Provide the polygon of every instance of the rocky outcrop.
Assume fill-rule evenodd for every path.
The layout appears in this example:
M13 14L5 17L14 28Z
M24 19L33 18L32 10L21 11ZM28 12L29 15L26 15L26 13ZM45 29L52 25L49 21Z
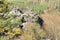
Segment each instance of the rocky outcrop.
M15 21L13 22L21 20L22 23L27 22L35 23L34 22L41 24L39 25L42 26L43 26L43 19L40 18L37 14L38 13L35 13L30 10L26 11L28 12L23 12L23 10L18 9L20 8L14 7L10 12L4 13L0 13L0 15L3 15L3 17L8 19L11 18L12 18L10 22L11 22Z
M45 37L46 34L45 33L41 28L41 27L43 27L43 23L44 23L43 19L40 18L37 13L35 13L32 10L24 11L18 8L18 7L14 7L12 10L6 13L0 13L1 19L3 19L2 22L6 24L2 24L3 27L4 27L2 33L4 33L5 35L7 35L11 37L12 34L12 37L15 36L16 34L19 35L19 34L23 36L21 36L22 37L21 39L25 36L26 36L26 34L28 34L28 36L27 36L28 37L28 36L32 36L28 38L32 38L32 40L38 39L37 40L40 39L42 37L42 38ZM8 31L7 33L6 31ZM42 31L43 33L41 33ZM32 34L30 35L30 33ZM37 36L35 37L35 35ZM33 39L32 37L34 37ZM9 27L7 28L7 27ZM15 30L13 31L13 30ZM40 31L41 30L41 32ZM21 31L23 31L21 32ZM26 38L26 39L28 39ZM1 20L0 20L1 21ZM1 23L0 23L1 24ZM4 26L3 25L4 25ZM6 28L5 27L6 27ZM12 32L11 31L12 31ZM39 32L38 32L39 31ZM41 34L40 34L41 33ZM43 34L43 35L42 34Z

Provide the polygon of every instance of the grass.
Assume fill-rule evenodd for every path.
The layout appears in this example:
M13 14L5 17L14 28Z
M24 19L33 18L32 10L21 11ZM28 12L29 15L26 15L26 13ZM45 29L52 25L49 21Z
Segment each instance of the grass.
M52 40L59 40L60 38L60 32L59 34L60 30L60 19L59 12L53 11L55 12L51 12L50 14L43 14L42 17L44 21L44 27L46 31L48 34L48 38L52 38Z
M35 5L31 6L32 9L38 12L38 11L46 9L48 6L48 4L44 4L42 5Z
M45 30L44 32L43 29L40 28L39 24L26 22L25 25L24 33L22 35L20 39L23 40L39 40L44 37L46 36Z
M54 12L50 12L50 14L43 14L43 15L41 15L45 23L44 24L45 31L42 29L39 28L41 26L38 25L33 23L32 24L27 24L26 28L27 28L27 30L25 29L24 32L21 38L22 40L32 40L33 39L33 40L39 40L40 38L39 37L43 38L44 36L47 36L48 38L52 38L53 40L56 40L56 39L59 40L60 39L60 16L56 15L59 14L60 12L56 12L55 10ZM43 4L31 4L31 3L30 4L28 0L15 0L13 1L13 0L5 0L5 2L4 2L5 4L9 4L11 6L11 5L16 5L16 6L19 6L21 8L27 7L27 6L34 10L38 13L41 9L43 12L45 9L48 8L49 6L48 6L49 4L48 3L43 3ZM16 27L16 25L18 25L19 24L19 21L16 21L11 23L10 21L12 18L4 19L4 18L0 18L0 26L2 25L2 27L6 27L9 28L10 25L13 25L14 27ZM14 29L14 32L19 33L20 30L18 28L17 29L16 28ZM51 0L51 3L50 4L54 4L54 3L57 3L58 4L58 2L56 2L57 0L54 0L53 1ZM6 37L0 37L0 40L7 40ZM60 6L57 8L60 11ZM47 35L45 34L45 31L47 32ZM1 31L4 31L0 29L0 33ZM32 2L35 3L37 0L35 0L35 2ZM0 6L0 10L2 10ZM32 38L32 36L34 37ZM5 9L4 9L5 12ZM13 33L10 33L13 34ZM15 30L17 30L15 31ZM37 34L39 34L37 35ZM10 3L10 4L9 3ZM10 7L9 8L10 8ZM49 12L48 13L49 13ZM6 25L7 24L7 25ZM17 29L18 29L18 30ZM19 30L19 31L18 30ZM34 38L34 39L33 39ZM20 39L19 40L20 40Z
M31 1L27 0L16 0L18 1L14 0L13 1L11 0L10 1L8 0L9 1L5 0L5 3L11 3L9 4L13 3L11 4L16 5L20 7L21 8L27 7L27 6L36 11L43 10L47 8L48 7L48 3L47 5L46 3L41 5L42 4L38 4L34 2L32 3L28 3ZM34 4L33 5L33 3L34 3Z
M0 40L9 40L8 37L2 37L4 36L0 37Z

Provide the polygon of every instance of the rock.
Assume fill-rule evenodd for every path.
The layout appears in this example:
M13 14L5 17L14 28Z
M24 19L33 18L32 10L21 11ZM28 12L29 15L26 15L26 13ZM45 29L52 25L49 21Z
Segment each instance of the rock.
M8 15L8 13L5 13L3 17L5 18L9 18Z
M11 16L9 17L14 16L20 16L22 14L18 11L13 10L9 12L8 16Z
M0 13L0 16L4 15L4 13Z
M18 9L16 10L18 11L22 14L23 14L22 10Z
M26 12L28 13L25 13L22 15L23 19L22 20L26 22L36 22L37 20L37 14L30 12Z
M10 29L13 29L15 27L11 25L10 24Z
M23 14L22 10L21 10L18 8L14 7L12 10L12 11L9 12L8 16L11 16L9 17L13 16L18 17L16 16L21 16L21 14Z
M23 29L23 25L19 25L20 28Z
M42 28L44 22L43 19L38 16L37 19L38 17L37 23L39 23Z
M25 23L23 22L28 22L35 23L33 22L40 24L41 28L42 27L44 22L43 19L38 16L37 13L34 13L30 11L27 12L23 14L22 15L22 22Z
M21 22L23 23L27 22L24 20L24 17L22 17Z
M20 25L18 26L22 29L25 29L26 25L26 21L25 23L23 23Z
M38 22L42 27L43 25L43 19L38 16L37 13L35 13L31 11L28 11L26 12L22 15L23 19L22 17L22 22Z

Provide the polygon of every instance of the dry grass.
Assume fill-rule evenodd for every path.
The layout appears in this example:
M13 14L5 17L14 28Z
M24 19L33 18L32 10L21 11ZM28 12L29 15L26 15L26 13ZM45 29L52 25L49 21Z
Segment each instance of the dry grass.
M24 32L20 38L20 40L39 40L44 37L46 37L46 32L42 30L44 29L41 29L39 25L35 23L25 23L25 27ZM15 40L17 40L16 38Z
M24 30L24 32L21 37L22 38L16 39L14 40L39 40L37 39L41 40L39 39L39 35L41 37L46 37L46 35L48 39L49 38L53 40L60 40L60 16L59 12L55 11L52 12L48 13L50 14L45 13L47 14L41 14L42 18L44 21L44 32L43 29L39 28L41 26L34 24L36 23L25 23L25 27L26 26ZM33 29L36 29L36 35L33 30ZM47 35L45 33L46 31Z
M60 19L59 12L53 11L55 12L52 12L48 14L42 14L42 17L45 23L44 22L44 27L46 31L48 34L48 38L52 38L52 40L60 40Z

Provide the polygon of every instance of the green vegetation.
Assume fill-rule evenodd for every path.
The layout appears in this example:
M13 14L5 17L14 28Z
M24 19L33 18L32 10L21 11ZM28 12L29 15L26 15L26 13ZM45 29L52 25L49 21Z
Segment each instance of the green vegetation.
M53 0L49 0L50 2L51 3L47 2L46 1L48 0L44 1L44 0L41 1L44 3L40 3L40 1L36 0L31 1L33 0L0 0L0 2L3 2L1 3L0 4L0 14L3 13L3 15L0 15L0 33L5 33L5 35L9 36L13 36L13 37L17 34L21 34L23 39L23 40L27 40L31 39L29 40L33 39L29 37L32 36L34 36L34 40L39 40L40 38L44 38L46 36L46 32L42 29L41 29L39 24L31 23L33 24L27 24L26 28L28 29L26 30L22 30L17 26L20 25L22 23L21 20L22 18L20 16L15 18L14 14L13 16L14 13L13 13L10 15L8 15L8 18L5 18L4 16L5 14L9 14L9 13L15 5L16 6L17 6L21 9L28 7L34 11L32 12L36 12L37 14L43 14L41 13L45 11L43 10L48 10L48 12L51 11L49 12L54 11L56 10L54 9L53 9L55 5L56 6L58 7L56 7L57 11L60 11L60 2L56 0L51 1ZM0 36L0 40L8 40L8 38L3 36ZM9 31L7 33L3 31L5 30ZM50 7L51 6L51 4L53 8ZM31 32L31 36L30 34ZM34 3L34 1L35 1L35 2ZM39 3L38 4L38 2L39 2ZM57 5L57 4L58 4L59 5ZM39 16L40 16L41 15L39 15ZM12 27L12 28L11 29L11 27ZM27 35L27 36L26 37L26 35ZM30 39L27 39L28 38ZM54 5L54 6L53 6L53 5Z
M48 8L48 4L45 4L41 5L34 5L30 7L37 12L39 12L41 10L42 11Z
M4 36L0 37L0 40L10 40L6 37L2 37Z
M57 10L60 12L60 4L57 6Z

